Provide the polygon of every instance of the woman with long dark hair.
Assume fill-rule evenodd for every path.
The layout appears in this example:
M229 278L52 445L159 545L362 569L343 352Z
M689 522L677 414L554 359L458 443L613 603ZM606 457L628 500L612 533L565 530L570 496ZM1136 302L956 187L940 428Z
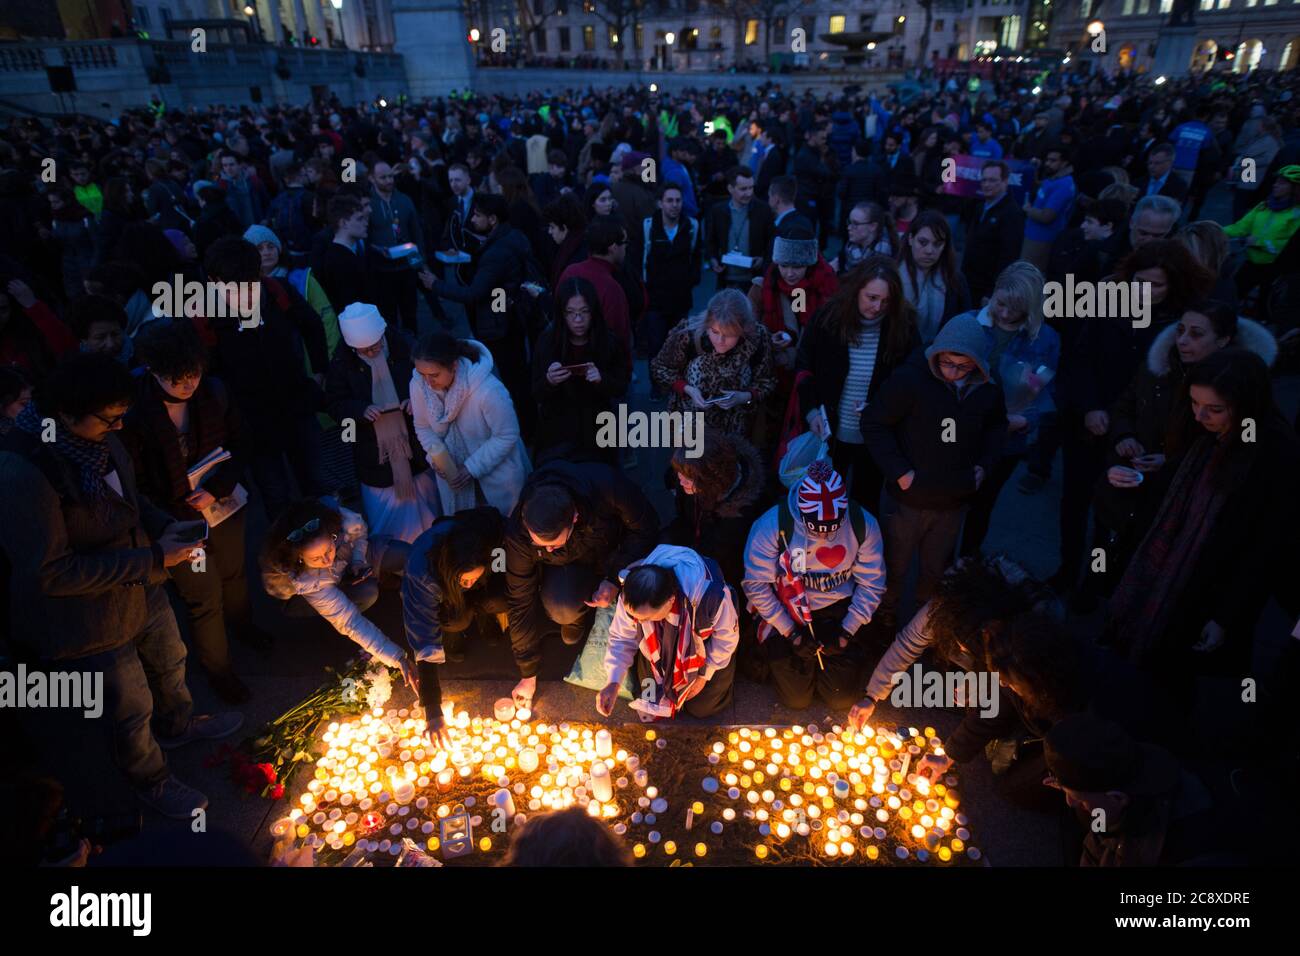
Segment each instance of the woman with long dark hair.
M403 613L407 640L415 656L420 698L431 735L442 729L441 694L438 667L443 661L463 661L463 638L475 624L479 633L500 634L507 604L503 554L505 519L495 508L483 506L440 518L412 544L402 585Z
M1300 470L1300 445L1277 407L1267 366L1258 355L1239 349L1223 349L1209 356L1187 372L1182 393L1183 409L1172 424L1167 449L1170 461L1156 475L1164 498L1108 606L1107 638L1140 666L1152 672L1189 709L1194 700L1197 674L1207 672L1236 678L1248 674L1256 623L1273 588L1294 588L1294 581L1281 582L1283 570L1292 567L1289 551L1296 540L1298 520L1295 477Z
M1177 322L1166 327L1153 342L1146 359L1129 386L1110 409L1109 456L1111 464L1104 484L1100 485L1094 504L1098 525L1098 544L1107 549L1108 576L1090 575L1084 579L1104 586L1105 577L1115 582L1124 571L1141 534L1160 500L1152 494L1158 483L1145 481L1165 466L1168 431L1188 372L1215 352L1228 348L1241 348L1256 353L1270 368L1278 354L1278 345L1268 329L1257 323L1237 316L1236 310L1223 303L1201 302L1188 309Z
M410 399L416 434L436 472L444 515L487 503L507 515L514 510L530 466L520 435L519 422L510 395L502 381L493 375L493 357L485 346L473 339L459 339L437 331L422 338L412 353L415 370L410 383Z
M616 450L598 446L596 416L612 409L613 401L626 392L630 377L630 359L621 342L610 333L604 321L597 292L588 280L575 277L561 282L554 295L554 318L540 334L533 356L533 393L539 405L537 450L539 457L548 453L571 460L601 460L612 464L616 459Z
M103 263L117 256L117 249L127 224L139 218L135 213L135 192L128 177L115 175L106 181L104 193L104 205L95 236L96 262Z
M803 373L798 384L800 411L811 429L832 444L832 458L836 471L845 476L852 472L852 499L874 514L878 509L882 475L867 451L861 431L861 414L884 380L920 343L912 310L903 295L897 264L885 256L873 256L843 280L840 290L807 326L797 352L796 370Z
M955 315L970 309L971 299L968 285L960 270L948 221L943 214L935 210L926 210L919 214L901 245L900 266L904 297L915 308L917 326L922 344L928 346L934 339L940 326Z
M552 262L553 247L547 242L542 216L526 174L516 166L511 165L503 168L495 176L498 187L509 208L509 221L512 227L523 233L543 269L549 270Z

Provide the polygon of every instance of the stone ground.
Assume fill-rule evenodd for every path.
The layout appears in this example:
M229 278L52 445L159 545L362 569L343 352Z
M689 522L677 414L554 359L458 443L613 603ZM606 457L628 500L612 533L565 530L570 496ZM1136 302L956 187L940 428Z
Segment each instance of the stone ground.
M283 618L255 586L256 613L261 624L277 636L273 652L263 657L236 643L236 667L255 695L244 708L246 727L232 742L288 709L323 682L323 667L341 665L356 648L320 620L297 621ZM994 866L1063 865L1061 815L1017 811L997 798L985 760L961 771L965 807L975 839ZM71 804L83 813L136 809L138 805L108 756L102 723L68 719L56 734L65 740L50 768L67 785ZM985 549L1004 551L1041 576L1056 570L1059 466L1046 488L1033 496L1020 493L1014 476L1001 495ZM196 745L175 752L168 758L178 777L209 795L208 829L224 829L264 856L269 846L267 824L282 813L285 805L239 794L224 770L203 766L213 747ZM514 681L508 642L504 639L470 644L465 663L445 666L444 695L472 713L490 713L493 700L508 695ZM562 682L576 654L556 637L548 641L535 712L540 719L604 722L594 709L594 693ZM768 688L737 680L734 704L708 724L755 725L823 722L828 715L824 707L796 713L781 708ZM665 518L671 513L671 499L662 481L668 453L662 450L639 450L634 472ZM900 712L882 704L877 720L887 725L933 726L945 737L960 720L957 712L910 709ZM1271 605L1260 626L1259 659L1264 664L1275 657L1292 625ZM1204 721L1228 747L1241 730L1215 718L1231 688L1207 688ZM400 599L388 592L370 613L389 635L401 640ZM189 681L200 713L222 708L201 674L192 673ZM634 408L649 408L646 362L640 360L630 402ZM1293 414L1300 395L1300 379L1289 374L1278 381L1287 414ZM181 831L189 825L167 821L146 809L144 822L149 832ZM260 542L265 521L255 504L248 539ZM1100 621L1096 614L1072 622L1086 633ZM1208 782L1223 797L1226 780L1218 770ZM621 723L634 718L621 704L614 718ZM695 303L702 307L712 289L698 288ZM1206 214L1213 215L1226 201L1216 196ZM255 567L255 552L249 552L250 568ZM60 719L43 712L42 721Z

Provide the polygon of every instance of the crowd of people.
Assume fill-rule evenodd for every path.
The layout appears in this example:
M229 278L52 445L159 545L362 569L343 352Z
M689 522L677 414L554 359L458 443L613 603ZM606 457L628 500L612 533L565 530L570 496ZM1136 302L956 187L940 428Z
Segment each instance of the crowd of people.
M944 755L916 769L937 779L953 764L988 759L1002 796L1018 806L1108 812L1111 827L1077 831L1085 866L1175 862L1239 851L1205 823L1225 802L1203 771L1203 678L1259 687L1238 719L1262 745L1238 756L1230 785L1243 795L1295 778L1295 721L1279 703L1299 656L1293 640L1261 670L1257 631L1270 600L1295 622L1300 445L1274 394L1273 369L1290 358L1300 318L1300 87L1290 75L1212 76L1166 82L1092 77L1033 92L1006 83L899 94L792 95L776 87L669 95L629 89L346 106L336 102L10 121L0 136L0 506L5 660L105 675L115 759L146 805L183 820L207 798L169 772L164 750L237 733L241 713L194 714L189 660L234 709L251 693L232 663L231 639L266 649L278 636L253 620L249 576L288 616L317 617L401 676L419 698L433 743L446 743L440 672L484 636L509 635L518 706L533 707L549 634L582 646L598 622L606 643L592 706L608 717L625 701L642 721L712 717L730 706L738 679L765 684L786 708L823 708L861 729L911 664L997 675L1003 705L991 716L971 702ZM1042 495L1061 452L1057 569L1040 581L1013 557L982 547L1010 497ZM699 420L703 448L675 447L663 479L599 423L630 402ZM1107 313L1050 306L1052 285L1138 288L1130 308ZM366 614L387 589L401 604L404 633L387 633ZM651 502L661 479L674 499L668 521ZM326 465L338 447L351 459L345 482Z

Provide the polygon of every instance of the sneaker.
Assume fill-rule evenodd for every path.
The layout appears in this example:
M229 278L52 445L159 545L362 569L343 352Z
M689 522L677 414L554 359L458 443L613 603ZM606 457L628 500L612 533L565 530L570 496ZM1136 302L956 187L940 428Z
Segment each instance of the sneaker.
M227 712L213 715L194 715L185 731L176 737L167 737L155 735L160 747L164 750L172 750L195 741L220 739L232 735L240 729L245 721L243 715L235 712Z
M1024 494L1034 494L1042 490L1047 482L1047 477L1035 473L1031 471L1024 474L1018 481L1017 486L1020 492Z
M163 781L149 788L137 790L137 796L144 803L164 816L175 820L192 820L194 809L206 809L209 803L208 798L201 792L183 783L173 776L169 775Z
M232 704L240 704L251 698L251 691L235 674L227 672L223 674L208 674L210 684L223 701Z

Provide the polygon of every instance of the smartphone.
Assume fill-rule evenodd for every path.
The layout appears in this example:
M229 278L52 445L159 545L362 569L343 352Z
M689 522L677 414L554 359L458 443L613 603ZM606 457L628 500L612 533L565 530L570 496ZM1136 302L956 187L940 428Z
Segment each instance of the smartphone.
M590 363L578 363L580 364L560 366L561 370L566 370L571 372L584 371L592 364Z
M201 524L196 533L193 531L188 531L182 536L178 536L179 540L186 543L192 543L207 539L209 532L208 522L204 520L195 524Z

